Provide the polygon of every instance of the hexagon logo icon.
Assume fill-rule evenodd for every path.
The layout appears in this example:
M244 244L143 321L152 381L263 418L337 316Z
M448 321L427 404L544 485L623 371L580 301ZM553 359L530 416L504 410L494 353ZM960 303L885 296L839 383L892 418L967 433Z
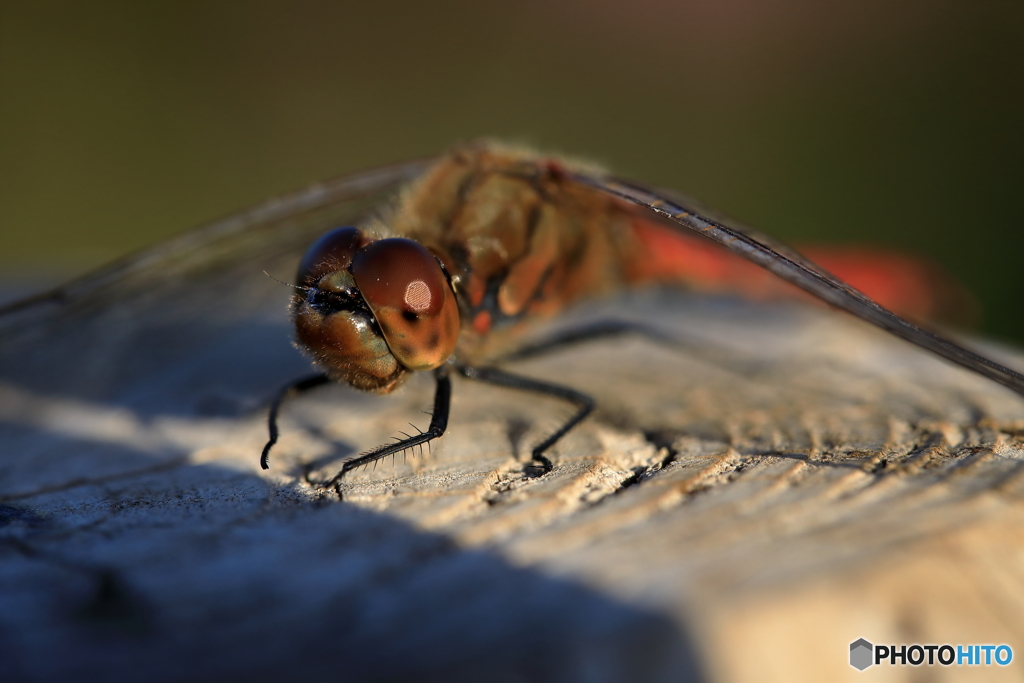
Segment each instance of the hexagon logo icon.
M873 664L873 645L862 637L850 644L850 656L849 664L861 672Z

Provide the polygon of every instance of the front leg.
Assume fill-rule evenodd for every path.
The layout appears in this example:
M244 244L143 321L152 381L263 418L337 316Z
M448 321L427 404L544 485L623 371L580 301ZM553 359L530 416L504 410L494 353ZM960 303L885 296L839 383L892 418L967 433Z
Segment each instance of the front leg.
M285 400L294 395L303 393L317 387L328 383L330 378L324 373L317 373L296 380L281 388L272 401L268 415L268 428L269 438L263 449L260 460L261 468L265 470L269 468L269 456L271 450L278 440L279 436L277 421L280 410Z
M416 435L399 440L395 443L383 445L345 461L340 472L327 482L325 486L335 486L348 471L373 462L385 457L429 442L443 435L446 430L450 411L451 393L451 384L448 365L443 365L434 371L436 383L435 396L431 422L428 429Z

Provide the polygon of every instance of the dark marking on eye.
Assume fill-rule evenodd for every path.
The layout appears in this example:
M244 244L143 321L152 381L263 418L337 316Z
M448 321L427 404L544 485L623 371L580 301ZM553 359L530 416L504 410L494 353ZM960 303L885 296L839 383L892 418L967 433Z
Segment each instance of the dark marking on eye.
M440 343L440 334L435 331L430 337L427 343L427 348L432 349L437 348Z
M402 316L407 322L411 323L419 321L420 319L418 314L412 311L407 311L402 311Z

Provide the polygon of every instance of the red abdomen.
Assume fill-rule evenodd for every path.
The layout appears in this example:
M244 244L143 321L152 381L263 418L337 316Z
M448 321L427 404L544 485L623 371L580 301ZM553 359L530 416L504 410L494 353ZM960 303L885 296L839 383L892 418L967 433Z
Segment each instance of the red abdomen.
M798 251L822 268L889 310L907 318L968 324L975 323L976 308L969 294L936 264L924 258L868 246L801 246ZM801 290L758 266L728 252L698 235L683 235L654 222L638 218L632 221L633 232L642 246L642 254L634 266L634 281L676 282L700 291L733 292L752 299L800 298L815 300Z

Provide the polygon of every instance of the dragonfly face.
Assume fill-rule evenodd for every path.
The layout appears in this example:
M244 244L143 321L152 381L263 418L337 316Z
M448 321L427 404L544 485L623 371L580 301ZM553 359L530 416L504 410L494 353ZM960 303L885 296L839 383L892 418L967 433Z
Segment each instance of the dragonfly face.
M408 239L394 238L372 241L355 228L340 228L327 233L310 248L299 266L298 279L302 286L292 301L298 342L331 377L363 390L385 393L395 388L409 371L435 369L447 360L458 342L459 314L452 285L440 261L422 245Z
M489 342L506 338L519 323L554 314L575 300L646 282L692 283L693 257L712 241L824 301L1023 394L1024 376L900 318L791 250L749 230L708 216L673 193L610 179L596 171L502 147L479 143L460 148L442 157L402 194L399 205L364 229L340 228L327 233L310 248L299 268L300 293L292 300L297 342L324 372L284 388L270 411L270 440L263 451L263 467L277 437L276 414L286 395L335 379L361 389L387 394L411 371L433 370L437 383L433 418L428 430L346 461L340 476L350 469L441 436L447 426L451 369L470 379L561 398L578 409L562 427L532 450L534 461L547 470L552 466L543 453L594 408L592 399L569 388L477 364L496 357Z

